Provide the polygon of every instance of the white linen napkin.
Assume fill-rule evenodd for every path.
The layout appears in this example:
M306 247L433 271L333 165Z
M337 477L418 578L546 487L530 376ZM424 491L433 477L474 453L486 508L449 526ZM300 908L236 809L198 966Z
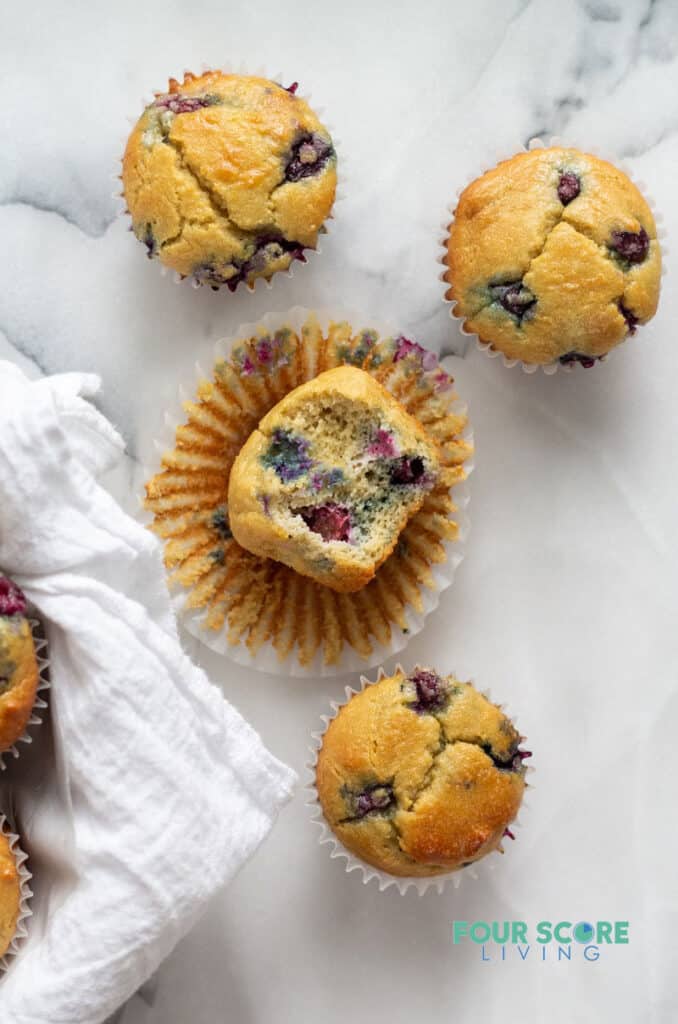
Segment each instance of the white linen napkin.
M13 1024L99 1024L146 979L191 926L214 892L231 878L268 832L281 805L290 797L296 776L265 749L259 737L181 650L170 608L158 541L122 511L95 478L121 456L123 442L107 420L84 399L99 388L96 376L69 374L29 382L15 366L0 361L0 567L20 585L46 621L53 688L50 693L56 755L47 770L60 774L69 820L38 812L24 815L34 834L38 896L50 889L43 874L74 874L60 899L44 897L42 921L0 984L0 1018ZM73 864L65 864L63 836L70 834ZM21 778L21 760L11 772Z

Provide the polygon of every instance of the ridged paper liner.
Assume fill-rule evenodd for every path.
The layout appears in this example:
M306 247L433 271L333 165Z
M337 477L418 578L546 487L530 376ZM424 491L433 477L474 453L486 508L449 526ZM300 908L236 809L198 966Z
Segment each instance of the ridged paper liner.
M34 741L29 730L42 724L43 720L38 712L45 710L48 704L40 695L50 689L49 672L49 659L47 655L47 643L42 624L37 618L31 616L29 608L29 623L32 633L39 675L35 701L32 712L25 729L21 736L8 748L0 752L0 773L6 769L5 759L11 756L17 759L20 755L19 743L30 744Z
M440 894L449 882L457 890L466 877L478 881L481 864L483 872L494 870L496 863L491 861L488 854L464 868L459 868L444 874L425 877L392 875L369 864L347 849L326 822L316 789L316 767L325 734L331 721L337 717L341 709L356 695L363 692L365 688L399 673L408 674L399 662L392 672L386 672L381 666L374 681L361 675L359 689L345 686L345 700L341 702L330 701L331 714L321 716L324 728L311 734L312 745L309 749L311 757L305 766L309 776L305 788L309 797L306 805L309 809L312 823L320 829L318 844L331 846L330 855L331 859L344 858L346 872L360 871L364 885L375 879L380 892L394 886L402 896L412 887L420 896L433 887ZM512 828L521 828L520 815L526 806L524 794L518 813L510 824ZM495 703L488 691L479 691L489 700ZM513 716L505 709L505 705L498 705L511 720ZM504 852L501 841L493 852ZM534 772L532 766L525 768L525 776ZM525 788L533 788L526 783Z
M448 299L447 292L451 287L445 276L449 268L446 261L449 231L457 205L456 201L448 207L448 217L440 225L441 235L439 241L443 251L437 262L445 268L437 275L445 287L443 302L450 307L449 316L456 321L462 334L475 339L477 348L491 358L501 357L504 366L511 369L518 364L525 373L532 374L540 370L548 376L560 371L567 373L592 369L600 363L608 361L611 355L635 335L628 334L625 338L606 354L596 359L593 367L585 367L577 362L562 364L558 362L547 364L527 363L517 359L509 359L498 349L493 348L492 342L483 342L476 333L465 328L464 323L467 318L456 313L458 300ZM657 238L661 245L662 264L661 271L662 278L666 275L668 251L664 240L666 236L662 215L657 212L654 198L648 195L644 182L635 180L626 160L611 160L591 147L584 149L555 136L545 142L537 137L531 139L522 151L527 152L537 149L559 146L575 148L611 163L625 174L640 191L652 212L657 229ZM492 166L482 169L456 190L457 201L471 183L517 154L513 153L508 156L498 158ZM637 325L640 330L645 325Z
M7 951L0 959L0 981L4 972L10 967L11 958L18 952L21 943L27 934L26 920L33 915L29 905L33 894L29 884L32 876L26 865L27 856L21 848L19 836L13 832L7 818L0 812L0 833L8 839L11 851L15 860L20 882L20 906L14 936Z
M330 233L328 223L334 219L334 210L338 202L343 201L346 178L343 159L340 155L340 142L336 137L332 126L324 120L324 107L314 107L310 93L296 91L294 95L304 100L313 111L330 135L336 156L337 178L337 188L332 208L319 231L318 241L315 248L303 247L303 259L293 259L287 271L276 271L271 278L258 277L250 284L246 284L246 289L250 292L263 285L270 291L276 278L281 277L292 278L298 263L305 264L322 252L320 239ZM213 71L229 74L264 78L285 88L282 73L270 74L266 69L248 70L242 65L237 67L227 64L217 67L203 63L197 76ZM125 219L130 218L129 231L133 233L133 227L124 194L120 189L122 178L122 155L120 156L120 171L112 175L116 188L111 197L119 204L118 217ZM163 264L158 257L150 260L158 265L162 276L170 274L175 284L189 283L193 288L211 290L210 284L202 284L191 275L182 275ZM152 93L141 98L141 109L139 113L128 116L129 128L121 140L120 151L123 155L130 134L143 112L161 93ZM224 283L216 289L229 294L228 285ZM244 282L240 281L234 290L234 294ZM185 68L184 75L193 73ZM135 238L136 245L141 246L139 240Z
M274 673L328 675L372 667L403 648L410 637L421 630L426 616L438 604L440 593L449 586L461 557L459 546L467 533L466 506L469 497L461 486L471 469L472 442L465 409L451 389L451 379L438 365L425 372L413 356L392 361L393 347L403 335L364 316L309 311L299 306L286 313L268 314L257 324L242 325L233 337L215 344L214 359L231 367L234 348L242 361L242 340L272 335L288 326L294 334L289 362L243 377L229 370L229 384L213 385L214 376L197 367L198 402L186 402L165 416L165 433L156 446L162 457L161 470L147 483L146 509L154 515L153 529L166 540L165 560L170 572L170 588L186 628L213 649L246 666ZM387 387L444 447L445 478L427 496L422 507L401 534L401 543L367 587L355 594L338 594L274 561L250 555L231 540L220 564L211 561L206 551L218 542L213 530L188 519L199 507L202 522L226 503L228 477L233 459L262 416L290 390L323 370L345 362L362 365ZM181 443L200 446L211 476L211 491L198 478L199 467L176 445L178 435ZM239 404L235 417L225 423L223 410L236 392L247 411ZM368 330L377 335L361 364L356 353ZM314 316L323 338L309 335ZM224 583L219 592L209 589L221 579ZM332 326L332 343L324 339ZM302 326L310 327L301 341Z

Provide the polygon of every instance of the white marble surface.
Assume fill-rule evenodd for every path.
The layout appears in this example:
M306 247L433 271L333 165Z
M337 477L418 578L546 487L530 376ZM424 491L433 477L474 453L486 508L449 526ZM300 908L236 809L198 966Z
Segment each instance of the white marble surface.
M440 224L457 188L473 173L538 134L557 134L628 163L658 202L671 240L678 236L678 107L678 6L670 0L508 0L311 3L98 3L5 4L0 37L3 153L0 163L0 352L35 373L92 369L103 376L102 407L126 435L130 457L110 483L129 508L163 408L212 341L268 310L315 304L348 306L398 321L427 345L464 347L443 306L435 261ZM471 482L473 530L457 580L406 655L472 676L513 709L530 741L538 770L517 840L481 881L420 899L365 887L317 848L300 793L264 847L160 971L152 1006L137 996L122 1013L123 1024L245 1024L398 1020L673 1021L676 990L672 943L678 908L674 866L677 835L673 779L677 666L675 505L676 266L670 259L659 315L603 367L569 375L527 377L473 351L450 363L470 407L477 440L477 468ZM176 72L204 63L260 68L303 82L341 142L342 201L320 258L254 295L199 293L160 276L116 216L111 181L127 127L142 98ZM476 949L451 945L454 919L629 919L632 943L605 951L597 961L480 963ZM189 648L279 755L301 770L309 733L343 683L248 675L189 640Z

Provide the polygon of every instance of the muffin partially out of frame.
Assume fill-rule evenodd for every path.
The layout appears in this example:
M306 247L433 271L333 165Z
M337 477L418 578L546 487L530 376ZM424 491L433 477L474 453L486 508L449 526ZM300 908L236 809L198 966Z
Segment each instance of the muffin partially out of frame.
M523 152L495 167L470 184L460 195L446 244L447 298L456 303L454 315L464 320L464 327L510 359L528 364L579 363L589 368L655 314L660 291L661 255L653 213L637 187L622 171L605 161L575 149L556 146Z
M0 813L0 961L7 952L15 936L21 909L21 879L17 862L10 843L10 839L4 833L2 826L2 817Z
M231 532L240 545L258 556L273 558L339 592L355 592L366 585L393 550L407 521L421 508L426 493L434 486L440 468L435 444L428 439L422 426L368 373L354 366L341 366L325 372L292 391L265 416L240 451L231 473L228 496Z
M167 92L158 95L142 114L127 142L122 171L123 191L136 237L145 245L149 258L156 258L182 276L217 289L223 284L233 291L241 281L251 286L258 277L269 279L275 272L288 269L294 260L304 260L304 249L313 249L332 209L336 188L336 156L331 137L307 103L295 94L297 84L287 89L271 80L210 70L199 76L187 73L182 83L171 78Z
M513 836L508 827L518 813L526 784L524 760L531 754L520 749L522 738L508 717L470 684L419 666L407 677L401 669L353 695L330 722L317 757L316 790L325 819L342 844L363 861L391 875L409 877L441 875L462 868L500 847L503 836Z
M31 627L27 617L27 603L23 592L7 577L0 573L0 753L9 749L23 734L29 722L35 701L39 679L39 670Z

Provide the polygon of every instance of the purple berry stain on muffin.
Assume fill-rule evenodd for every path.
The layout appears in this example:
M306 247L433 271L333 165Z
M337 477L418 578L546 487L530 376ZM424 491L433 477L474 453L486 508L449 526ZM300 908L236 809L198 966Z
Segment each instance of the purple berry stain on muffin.
M420 714L425 713L431 713L444 707L449 693L449 688L445 680L432 670L418 668L407 678L407 682L414 686L416 693L416 700L408 705L412 710Z
M567 205L580 195L581 187L581 183L579 177L572 172L563 172L560 176L557 189L558 198L563 205Z
M272 439L267 452L260 457L263 465L274 470L282 482L286 483L299 478L309 471L314 464L308 454L309 444L308 440L279 427L274 431Z
M633 264L639 264L646 259L649 249L649 237L642 226L639 232L617 231L612 232L609 248L627 262Z
M519 324L527 317L531 315L536 304L536 298L531 291L524 286L522 280L509 283L490 285L489 290L494 300L500 304L504 310L516 318Z
M394 791L390 784L377 783L357 792L344 791L344 795L351 809L351 816L348 820L362 819L370 814L379 813L386 813L393 809L396 803Z
M157 251L157 243L153 232L151 223L146 223L145 230L142 240L147 250L147 256L150 260L154 257Z
M398 455L395 438L392 432L379 427L367 447L367 452L369 455L386 458L392 458Z
M263 276L269 265L278 261L286 254L290 255L292 260L306 261L302 245L295 241L290 241L284 238L269 235L260 237L255 241L254 250L247 260L239 263L235 261L218 267L215 263L203 263L195 266L192 277L199 283L208 285L217 291L222 285L226 285L230 291L234 292L240 283L247 282L250 276Z
M285 167L285 179L289 182L296 182L319 173L334 155L334 150L330 141L316 132L302 135L293 145L289 159Z
M632 311L625 306L621 301L619 304L619 310L626 322L628 329L628 333L632 335L634 334L639 323L639 319L634 315Z
M264 375L273 371L289 363L287 330L283 329L271 335L265 335L237 346L232 353L232 361L237 368L241 376L249 376L256 373Z
M221 97L215 94L208 94L201 96L190 96L172 93L159 96L152 105L161 109L168 110L174 114L179 114L190 113L206 107L216 105L222 102Z
M522 762L523 760L531 758L533 755L531 751L517 750L513 758L514 770L519 770L522 766Z
M0 575L0 616L4 616L8 617L16 615L25 615L27 610L27 602L25 596L19 587L10 580L6 576Z
M300 84L296 81L289 86L285 88L285 92L286 91L292 95L295 95Z
M311 481L311 486L314 491L318 492L324 489L329 489L343 482L344 478L344 473L339 467L328 470L321 470L313 474Z
M272 363L274 354L274 348L271 339L267 337L263 337L256 343L256 351L258 362L263 366L268 367Z
M561 365L570 365L576 363L578 363L585 368L592 368L600 357L580 353L573 351L560 356L559 361Z
M515 840L515 834L507 827L506 827L503 832L502 837L506 837L512 839L510 840Z
M336 541L347 542L350 537L351 519L349 509L345 506L332 502L328 502L317 506L312 506L300 509L298 513L311 531L320 535L325 542Z
M231 539L232 537L226 506L220 505L214 512L211 517L211 525L223 539Z
M419 344L403 336L399 336L396 340L396 347L393 359L394 363L410 357L416 357L424 371L432 371L437 367L438 361L437 355Z
M532 751L523 751L518 748L517 743L521 741L518 740L513 749L507 756L501 756L495 752L492 746L488 743L479 744L481 748L490 759L496 768L501 771L524 773L525 769L523 761L532 756Z
M403 456L392 463L389 473L390 482L394 485L398 486L405 485L411 485L422 483L425 472L425 465L423 459L419 456Z
M357 340L347 343L341 343L336 346L337 359L342 363L361 367L367 358L374 349L378 340L377 332L372 329L364 329L359 334Z

